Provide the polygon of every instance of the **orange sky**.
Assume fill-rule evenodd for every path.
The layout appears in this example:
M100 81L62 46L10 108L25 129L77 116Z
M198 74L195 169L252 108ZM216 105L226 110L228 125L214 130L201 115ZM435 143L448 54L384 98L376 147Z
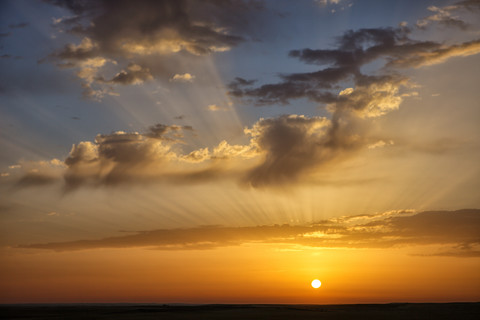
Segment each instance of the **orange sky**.
M10 276L3 279L0 298L3 303L50 302L134 302L171 303L177 302L194 303L302 303L315 304L410 302L478 301L480 294L479 259L454 259L447 257L424 257L410 255L415 252L411 248L391 249L318 249L251 243L236 247L227 247L210 250L162 251L149 248L115 249L101 249L70 252L56 252L38 253L33 250L27 253L15 253L5 256L0 271ZM313 289L309 283L316 278L322 281L320 289Z
M480 44L479 0L368 0L247 0L218 1L202 0L114 1L98 0L46 1L2 0L0 18L0 303L111 302L200 303L355 303L480 301L480 110L479 106ZM309 284L316 278L323 282L317 291Z

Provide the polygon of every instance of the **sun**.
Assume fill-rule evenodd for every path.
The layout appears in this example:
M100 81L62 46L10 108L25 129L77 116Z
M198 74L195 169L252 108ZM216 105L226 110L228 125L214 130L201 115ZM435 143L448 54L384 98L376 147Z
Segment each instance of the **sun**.
M311 286L316 289L320 287L321 285L321 284L320 280L316 279L315 279L311 282Z

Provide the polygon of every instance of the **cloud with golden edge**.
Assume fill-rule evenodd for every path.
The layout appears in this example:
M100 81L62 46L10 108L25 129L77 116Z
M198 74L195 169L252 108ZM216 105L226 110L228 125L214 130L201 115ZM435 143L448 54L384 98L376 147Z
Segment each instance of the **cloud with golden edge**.
M170 82L193 82L193 81L195 78L195 76L189 73L186 73L182 74L175 74L171 79L170 77Z
M244 227L226 227L222 226L176 229L165 229L135 232L132 234L98 239L18 245L19 248L38 249L45 249L59 251L86 250L86 249L144 247L153 248L160 250L188 250L211 249L224 246L233 246L249 243L259 243L274 244L278 247L314 248L318 249L331 248L387 248L406 247L411 249L418 247L434 246L438 249L425 248L422 256L450 256L467 258L472 257L480 257L480 242L478 238L478 231L480 227L480 209L466 209L454 211L428 211L416 213L410 210L387 212L374 215L354 216L322 221L306 225L279 225Z

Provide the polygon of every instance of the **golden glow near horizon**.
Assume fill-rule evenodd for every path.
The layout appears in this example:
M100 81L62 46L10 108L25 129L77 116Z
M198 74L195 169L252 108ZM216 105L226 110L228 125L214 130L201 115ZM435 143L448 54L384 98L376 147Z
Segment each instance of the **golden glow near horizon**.
M480 147L478 93L480 68L479 1L446 0L426 6L422 1L373 1L369 6L360 1L221 1L187 0L131 1L79 0L52 2L3 0L0 24L0 291L0 303L110 302L203 303L356 303L480 301L480 197Z

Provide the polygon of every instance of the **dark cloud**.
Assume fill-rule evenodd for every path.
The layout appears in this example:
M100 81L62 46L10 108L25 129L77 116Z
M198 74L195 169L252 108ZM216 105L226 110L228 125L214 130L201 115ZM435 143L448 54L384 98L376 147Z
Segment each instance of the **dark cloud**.
M394 52L398 49L396 44L400 42L405 46L408 39L406 35L408 31L404 28L399 29L387 28L380 28L376 29L362 29L355 31L349 30L341 37L337 39L337 48L332 50L315 50L311 49L295 50L291 51L288 55L309 64L320 65L327 65L326 68L312 72L287 74L280 75L284 82L273 84L266 84L256 88L248 88L252 83L234 81L230 86L232 95L239 97L252 97L259 105L279 103L286 104L292 99L304 98L323 103L332 103L337 99L336 94L332 92L332 89L338 90L339 85L342 81L353 80L357 82L366 77L360 73L360 69L363 65L372 61L383 55ZM407 42L412 45L412 40Z
M408 79L397 74L398 68L405 68L420 67L444 62L451 57L472 55L480 52L479 40L472 41L459 44L447 45L431 41L420 41L410 38L410 29L403 27L398 28L377 28L353 30L349 30L336 40L336 49L312 49L308 48L290 51L289 56L297 59L308 64L326 66L322 69L310 72L285 74L280 74L281 82L252 87L252 83L236 80L230 84L230 95L245 99L252 99L256 105L287 104L294 99L305 98L325 104L341 104L345 106L353 101L344 102L354 96L340 96L336 94L341 87L350 82L355 85L354 90L375 86L385 88L390 87L389 92L395 92L408 85ZM363 74L361 70L363 66L377 60L381 66L374 74ZM362 106L358 106L360 101L355 101L355 109L364 109L368 107L377 108L375 99L369 101L369 96L363 96Z
M186 139L196 135L195 129L189 125L173 125L157 124L149 127L144 133L119 131L108 134L98 134L93 141L82 141L73 145L67 157L63 162L57 159L45 161L22 163L18 165L18 172L10 172L5 175L9 177L7 183L18 189L33 186L41 186L59 181L63 181L64 192L68 192L80 187L95 187L145 184L150 183L162 183L179 184L198 183L212 180L231 179L243 172L247 166L244 160L252 159L258 155L252 145L229 145L225 140L211 150L207 148L199 148L189 152L183 152L182 147L187 144Z
M153 246L159 249L167 249L171 248L178 249L186 249L196 248L201 245L208 245L212 247L231 245L238 245L249 241L262 242L277 238L281 239L299 235L311 231L312 227L307 227L283 225L283 226L275 226L241 227L224 227L218 226L193 228L189 229L168 229L140 232L136 234L124 236L107 238L98 240L83 240L60 243L36 244L21 247L37 248L59 250L74 250L112 247L117 248L147 246Z
M18 180L18 181L15 186L15 188L37 187L54 184L56 182L58 182L58 177L51 175L43 173L37 172L30 172L25 174Z
M247 174L246 181L251 185L257 187L276 185L298 181L306 173L323 169L333 160L340 161L351 157L358 151L369 146L375 142L369 134L369 123L365 118L375 118L398 108L402 100L399 91L401 87L409 85L407 79L397 75L388 76L357 76L357 87L345 89L335 96L331 94L323 96L321 101L328 103L327 108L331 113L331 118L311 117L292 115L281 116L273 119L262 119L246 132L252 135L252 141L263 158L262 162ZM292 98L291 92L285 90L275 97L271 96L272 91L260 100ZM283 85L288 88L288 84Z
M349 30L336 40L336 49L315 49L290 50L289 56L311 65L325 67L317 71L300 73L280 74L281 82L254 87L255 82L237 78L229 85L231 95L252 102L257 105L287 104L295 99L304 98L324 104L331 115L330 119L293 116L284 116L273 119L260 120L250 131L252 139L263 159L261 163L247 173L245 180L254 187L270 186L300 180L307 172L322 170L333 160L343 160L354 155L356 151L370 146L375 142L369 134L369 123L367 119L381 116L393 110L398 109L405 96L415 95L415 92L404 92L412 87L409 78L398 73L399 68L420 67L444 62L451 57L472 55L480 52L480 40L451 45L446 45L430 41L418 41L410 38L410 31L407 27ZM364 74L361 70L364 65L377 61L382 66L373 74ZM354 84L353 88L339 89L350 83ZM431 149L440 150L441 145L435 144Z
M188 137L197 135L194 128L190 126L157 124L149 127L145 132L118 132L97 135L94 141L82 141L74 145L63 163L58 160L53 161L51 165L33 165L32 169L40 173L48 173L52 166L61 167L54 176L64 176L66 191L84 186L89 187L127 185L143 183L165 182L172 183L195 183L221 179L233 179L253 187L271 187L301 182L308 173L324 170L330 164L351 157L358 151L378 142L378 138L368 137L368 124L358 120L363 116L375 115L396 106L399 102L395 100L391 101L391 94L381 88L374 82L376 86L342 94L351 96L348 101L356 101L358 105L344 107L341 99L335 104L332 118L285 115L268 119L261 119L250 128L244 131L250 138L247 144L231 145L224 140L212 148L197 148L185 154L181 147L187 144ZM383 108L362 109L364 96L373 96Z
M408 238L417 243L425 242L429 243L433 240L440 243L445 237L444 241L449 242L453 239L460 242L471 240L479 240L480 232L480 210L470 209L466 209L453 212L449 211L430 211L424 212L408 217L393 217L386 220L383 224L392 228L397 233L403 237ZM365 226L374 226L379 223L370 223Z
M461 20L452 18L445 18L440 21L440 23L446 26L451 27L456 27L460 29L464 30L468 29L469 26L470 25L465 22Z
M247 86L253 85L256 81L257 80L248 80L238 77L236 77L228 86L230 90L230 93L235 96L240 96L242 95L242 91L241 88Z
M11 35L13 33L9 32L3 32L5 33L0 33L0 37L7 37Z
M149 69L140 66L136 64L130 64L126 69L116 74L112 79L107 81L100 79L100 83L101 82L116 84L128 85L133 84L140 84L146 81L153 79Z
M184 126L157 124L152 126L144 133L136 133L116 132L109 134L101 134L97 135L94 142L84 141L74 145L65 161L66 169L64 173L65 186L67 191L82 186L114 186L122 184L129 184L148 183L165 181L173 183L193 183L210 179L218 178L218 169L207 164L203 166L196 166L195 163L202 163L211 158L208 149L200 149L184 155L178 146L183 145L184 132L195 132L191 126Z
M25 22L22 23L13 24L9 24L8 27L11 29L18 29L27 27L29 24Z
M330 164L350 157L360 150L377 141L366 134L368 126L361 122L357 112L368 113L382 112L383 109L358 110L344 107L338 101L332 119L295 115L286 115L268 119L261 119L250 128L245 128L245 133L251 137L249 143L242 145L230 145L224 140L211 150L204 148L195 149L189 153L184 153L180 147L185 144L184 133L196 134L191 126L156 124L143 133L134 133L119 132L97 135L94 142L84 141L73 146L65 162L66 168L64 176L67 190L82 186L97 186L166 181L170 183L195 183L214 179L233 178L254 187L270 187L300 182L308 173L325 169ZM378 87L376 92L367 90L349 94L357 96L350 98L362 106L363 95L379 95L378 100L386 99ZM385 108L390 108L390 104L399 102L387 100Z
M461 6L467 9L471 9L469 10L475 9L480 10L480 0L464 0L456 3L456 5Z
M453 57L463 56L467 56L480 53L480 39L454 45L447 46L443 45L439 45L433 50L422 50L412 51L390 60L387 65L391 67L400 67L404 68L413 67L421 67L441 63Z
M241 36L228 34L217 30L219 26L213 25L206 15L203 21L196 21L200 17L195 16L197 4L193 1L171 0L156 1L146 0L134 2L124 0L116 1L104 1L55 1L54 4L68 8L74 13L91 21L93 25L86 25L78 24L73 31L83 34L99 44L101 51L113 53L119 50L135 52L158 50L157 45L174 46L171 51L184 50L194 54L207 54L225 46L229 47L234 46L244 40ZM202 1L206 6L219 8L211 14L223 14L222 9L229 9L233 7L244 6L243 1Z
M103 83L116 84L137 84L168 71L172 57L181 53L200 56L228 50L246 40L246 30L249 12L263 9L260 1L246 1L240 0L222 1L204 0L200 1L186 0L144 0L132 2L127 0L111 1L80 0L58 1L46 1L66 9L76 16L72 18L58 19L55 26L68 31L82 38L81 44L67 44L64 48L52 53L50 57L60 66L80 69L80 73L86 69L92 76L86 77L81 74L76 74L85 81L86 95L100 99L104 93L98 88L94 89L93 85L98 86ZM121 66L129 65L110 80L101 74L101 69L107 63ZM131 70L132 66L142 66L140 70Z
M463 258L476 257L476 258L480 257L480 240L476 241L472 241L452 246L450 248L444 249L434 253L424 254L416 254L414 255L429 256L439 256L456 257Z
M152 139L147 136L137 133L131 133L117 132L106 135L97 135L94 143L90 142L82 142L73 146L71 151L65 162L67 169L65 173L65 181L67 189L75 188L83 184L103 185L102 184L110 185L129 180L135 175L138 179L145 178L148 170L148 165L154 162L160 164L162 159L166 157L170 147L158 139Z
M158 139L172 141L177 141L178 143L178 138L183 138L183 131L188 131L193 132L194 130L192 126L183 126L173 125L155 124L157 125L150 126L148 131L146 134L147 136Z
M290 99L308 98L313 101L326 103L327 102L331 102L335 100L335 95L329 92L323 92L315 89L312 84L305 81L297 81L293 80L275 84L266 84L256 88L235 89L229 92L232 95L238 97L253 97L255 105L260 106L276 104L289 104Z
M262 162L247 174L246 181L255 187L269 186L293 182L299 179L301 175L313 169L317 169L325 165L330 161L353 151L363 144L357 137L357 133L353 128L354 124L350 123L350 131L345 131L339 122L333 122L323 117L308 117L293 115L285 115L277 118L267 119L262 119L253 126L248 132L252 137L252 141L263 156Z
M455 211L432 211L415 214L399 212L390 212L374 215L346 217L342 219L329 220L306 226L277 225L271 226L243 227L203 227L184 229L169 229L138 232L131 235L106 238L95 240L82 240L39 244L21 245L20 248L47 249L61 251L103 248L150 247L162 250L204 249L226 246L238 245L251 242L271 243L322 248L388 248L402 246L411 246L434 245L441 247L449 246L447 250L442 249L436 252L427 252L423 255L444 255L460 257L480 257L479 243L480 225L480 209L466 209Z
M100 53L97 45L93 43L91 39L85 37L79 45L72 44L68 44L61 50L52 55L53 57L58 58L61 62L60 66L68 67L73 66L74 61L81 61L97 57ZM68 65L69 62L73 65Z

